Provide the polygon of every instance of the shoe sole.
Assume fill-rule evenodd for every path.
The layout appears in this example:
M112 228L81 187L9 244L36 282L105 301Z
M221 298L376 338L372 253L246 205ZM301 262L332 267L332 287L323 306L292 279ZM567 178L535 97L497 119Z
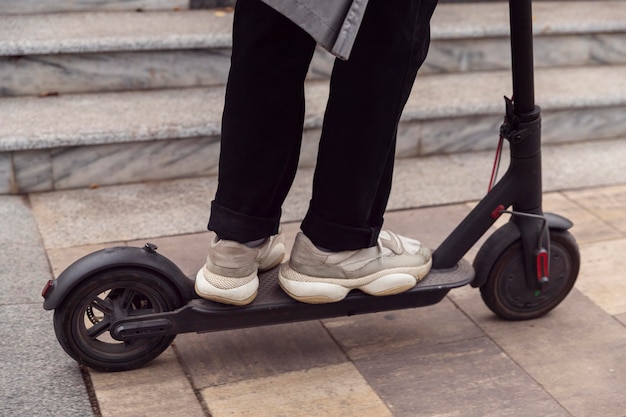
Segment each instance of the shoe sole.
M358 285L354 284L355 279L346 279L346 284L339 284L337 279L328 279L306 276L295 271L287 265L283 266L279 273L279 285L289 296L303 303L316 304L322 304L342 301L352 289L358 289L370 295L377 296L384 296L398 294L409 290L428 274L432 265L432 259L427 264L413 268L399 268L387 271L378 277L366 276L357 280L366 283ZM290 279L287 274L298 277L298 280Z
M194 287L197 294L201 297L208 300L230 305L243 306L251 303L256 297L259 284L258 276L255 275L251 281L241 286L230 289L222 289L210 284L204 276L202 269L197 274Z
M194 287L196 294L202 298L224 304L239 306L244 306L249 304L256 298L259 281L257 274L243 278L242 280L251 279L251 281L241 286L229 289L224 289L216 287L209 282L204 276L203 268L197 273ZM270 252L265 260L259 267L259 271L265 271L273 268L279 265L285 257L285 247L283 243L278 243ZM221 278L216 275L216 278Z

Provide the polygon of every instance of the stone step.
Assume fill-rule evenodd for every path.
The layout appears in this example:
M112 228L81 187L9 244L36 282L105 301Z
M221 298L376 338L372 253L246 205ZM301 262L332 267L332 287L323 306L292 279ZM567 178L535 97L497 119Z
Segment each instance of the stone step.
M184 9L188 8L190 4L190 0L108 0L104 1L100 0L74 0L70 1L66 0L2 0L0 3L0 15L25 14L35 14L67 12L84 11L118 11L123 10L127 11L142 10L163 10Z
M6 98L0 101L3 122L0 126L0 194L86 187L91 185L116 184L216 174L219 145L220 121L224 87L186 89L76 95L39 98L32 97ZM420 76L405 110L399 132L397 155L402 158L492 149L496 143L504 107L502 96L511 92L510 74L507 70L487 73L451 74ZM536 97L543 110L543 137L546 144L587 141L626 136L626 65L588 68L543 69L536 71ZM312 81L307 87L307 113L300 166L313 166L328 88L324 81Z
M232 13L224 10L134 13L124 12L7 16L0 28L0 96L37 95L207 86L223 84L227 76L231 43ZM626 1L582 1L569 3L565 9L562 2L547 1L534 4L535 44L535 61L538 68L565 66L590 66L626 63ZM440 73L466 71L491 71L511 68L508 34L508 8L506 3L493 3L440 4L435 14L432 27L432 47L421 73ZM310 73L310 78L328 78L334 58L320 49L314 58Z

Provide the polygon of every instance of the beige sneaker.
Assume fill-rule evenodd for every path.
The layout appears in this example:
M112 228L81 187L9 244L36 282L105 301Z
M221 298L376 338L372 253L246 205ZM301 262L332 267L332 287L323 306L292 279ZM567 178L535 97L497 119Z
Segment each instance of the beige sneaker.
M284 258L285 254L284 236L280 233L266 239L260 246L251 248L244 244L232 241L214 239L211 244L205 265L197 274L195 282L196 293L203 298L222 303L236 305L245 305L251 303L256 296L259 283L257 272L268 270L280 264Z
M341 301L353 289L359 289L368 294L379 296L397 294L413 288L430 270L432 265L431 252L416 240L400 236L388 231L382 231L379 236L378 246L354 251L328 252L320 250L301 232L297 235L288 265L283 265L279 273L279 282L284 291L294 299L307 303L325 303Z

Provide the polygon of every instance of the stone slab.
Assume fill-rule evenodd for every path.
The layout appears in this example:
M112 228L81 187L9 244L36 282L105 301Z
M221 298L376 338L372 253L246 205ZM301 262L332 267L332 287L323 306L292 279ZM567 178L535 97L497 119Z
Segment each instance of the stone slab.
M230 415L257 417L292 416L298 415L307 416L328 416L381 417L393 415L352 364L347 363L287 373L271 377L244 381L237 383L203 389L202 395L213 417L232 416Z
M340 345L352 361L376 357L398 351L420 351L425 346L438 345L479 338L485 335L448 300L444 299L439 303L429 307L403 310L324 320L324 325L332 336Z
M535 35L577 33L589 31L598 32L623 32L626 27L626 5L619 1L608 2L594 1L569 2L567 7L563 7L561 2L555 1L535 2L533 6L533 28ZM440 4L434 14L432 23L433 29L433 37L439 38L460 37L472 37L483 36L488 37L509 35L509 21L508 6L506 2L485 2L474 4L468 2L453 4Z
M51 277L50 268L48 264L36 223L26 199L22 197L5 197L0 197L0 248L0 266L0 305L13 305L27 303L36 303L39 307L43 301L40 293L45 284Z
M0 96L44 95L167 88L182 88L225 84L230 64L230 50L221 48L209 49L121 52L26 56L16 57L0 57Z
M225 84L230 65L230 47L207 47L200 49L162 50L155 45L156 50L124 52L63 53L57 54L0 57L0 96L41 95L168 88L184 88ZM596 34L579 34L535 37L534 60L536 68L626 64L626 33ZM509 38L439 39L435 36L420 74L447 73L453 72L509 70L511 65ZM335 58L321 48L317 48L310 66L309 79L330 78ZM208 30L216 29L208 25Z
M88 189L70 190L47 193L34 193L30 197L45 247L59 248L205 232L212 200L217 186L216 177L198 178ZM393 188L388 207L389 211L420 207L444 205L479 200L486 193L493 157L491 152L472 153L401 160L397 161ZM626 152L626 140L544 147L544 190L551 191L626 183L626 163L621 156ZM284 206L282 222L296 222L302 219L308 208L313 170L301 167ZM447 231L451 231L455 221L439 220ZM419 230L415 230L415 236L420 237ZM438 235L443 238L444 230Z
M51 156L53 172L51 176L55 189L64 189L98 185L111 185L130 182L157 181L166 179L185 178L216 175L219 156L219 137L201 137L169 141L102 145L85 148L81 147L64 148L52 151Z
M385 214L385 220L384 227L388 229L420 240L426 247L433 248L437 247L454 229L469 212L470 208L464 204L453 204L444 206L428 207L423 207L418 210L403 210L391 211Z
M595 242L607 241L617 239L623 236L620 232L610 225L598 218L594 212L585 208L581 205L581 201L576 198L570 197L570 192L559 192L557 193L546 193L543 197L543 207L545 212L552 212L568 218L574 225L570 231L575 237L579 245ZM601 189L595 189L601 193Z
M24 193L50 190L54 188L54 176L52 160L49 149L38 149L29 151L17 152L12 153L13 165L14 188Z
M69 192L47 193L32 195L33 210L38 220L44 243L47 248L60 248L102 243L136 240L142 238L157 237L205 231L212 197L216 188L216 178L195 179L78 190Z
M75 11L90 11L99 10L103 11L130 10L152 10L186 8L189 4L189 0L108 0L104 2L97 0L49 0L42 2L39 0L3 0L0 6L0 14L13 14L46 13L68 12Z
M3 300L0 306L0 367L0 415L20 417L43 416L53 416L82 417L94 415L79 367L61 348L54 335L51 312L44 311L40 303L30 304L8 304ZM0 272L0 279L3 283L8 278ZM8 265L3 260L2 265Z
M0 194L8 194L12 193L14 189L14 185L12 157L11 153L0 153Z
M4 151L112 143L170 139L219 135L224 90L220 87L177 90L93 94L38 98L5 98L0 103L0 111L7 116L0 129L0 150ZM490 123L494 126L500 122L503 109L502 95L510 92L510 75L506 72L434 75L419 77L403 114L402 122L416 122L469 117L470 115L493 116ZM537 101L547 113L568 109L585 109L591 107L612 107L621 108L626 105L626 66L607 67L538 70L536 75ZM328 85L324 82L310 82L307 86L307 115L305 121L305 129L316 129L320 127L328 94ZM547 125L548 131L558 126ZM462 141L464 137L459 135L455 140ZM494 143L498 139L494 130ZM38 114L34 120L31 114Z
M601 185L614 185L626 183L626 161L622 158L617 157L614 155L623 155L626 150L626 142L619 140L601 141L575 144L569 144L561 146L547 146L543 148L542 153L543 165L542 169L544 190L549 191L589 188Z
M215 234L206 232L192 234L145 239L127 242L128 246L143 247L147 242L156 244L158 248L158 252L171 260L188 276L195 276L204 264L207 256L211 240Z
M623 255L626 250L626 239L620 239L597 242L580 246L582 263L576 287L596 304L609 314L618 315L626 312L626 283L623 272L626 268L626 260Z
M122 12L113 14L109 12L43 14L5 16L0 27L0 55L9 56L35 54L80 53L111 51L192 49L209 47L216 48L231 46L232 14L207 10L195 11L169 11L144 13Z
M102 417L131 416L145 416L164 417L179 416L200 417L205 416L204 410L198 401L193 389L186 376L185 371L180 365L171 347L144 368L120 373L103 373L91 370L91 378L96 394Z
M98 144L208 136L218 135L223 97L222 89L189 89L158 91L77 95L39 98L7 98L0 101L0 111L4 115L3 126L0 130L0 150L12 150L16 146L22 149L36 149ZM37 114L37 118L33 118L32 114Z
M338 364L346 362L346 356L318 321L310 321L297 323L200 334L183 334L178 336L175 345L195 387L199 389L253 379L276 376L285 373Z
M604 222L618 230L622 234L626 234L626 210L623 209L626 207L626 185L617 185L614 187L608 187L598 190L574 190L565 193L567 197L576 201L583 207L591 212ZM609 168L614 176L621 176L622 167L613 165Z
M112 242L108 244L89 245L59 249L55 248L51 248L46 250L53 276L56 278L68 267L77 260L93 252L109 247L122 246L127 245L123 242Z
M397 350L393 350L355 361L355 365L392 411L395 417L446 416L482 417L491 416L531 417L536 416L570 416L565 410L494 343L485 336L475 339L458 342L418 346Z
M208 47L215 46L216 41L223 46L231 46L230 31L232 23L232 13L228 11L179 11L178 12L118 13L113 19L110 14L97 12L11 16L5 17L5 23L0 30L0 54L7 55L41 54L55 52L84 52L98 50L116 50L152 48L165 49ZM564 9L556 2L535 3L533 20L535 35L540 36L552 35L626 32L626 6L621 2L587 1L576 2ZM477 4L440 4L434 15L432 23L432 38L436 40L508 37L509 27L508 7L505 2ZM142 0L107 2L104 7L131 10L142 6L137 4ZM83 0L66 5L78 10L95 9L94 4ZM180 0L169 0L169 4L154 3L152 8L185 8L186 5L170 4ZM18 0L9 0L9 4L3 4L5 14L9 12ZM117 24L111 26L111 19ZM133 40L130 33L136 33Z
M584 33L579 32L566 35L547 34L545 37L540 34L535 36L533 46L535 68L602 65L611 64L622 64L626 61L625 33ZM510 43L508 37L467 38L437 39L437 26L433 26L433 39L430 45L429 54L420 71L430 73L474 71L491 71L511 69L511 58Z
M540 319L521 322L508 322L496 318L473 292L464 288L451 294L452 300L519 366L572 416L583 416L596 415L621 417L626 407L626 397L622 394L626 382L626 328L576 289L552 312Z

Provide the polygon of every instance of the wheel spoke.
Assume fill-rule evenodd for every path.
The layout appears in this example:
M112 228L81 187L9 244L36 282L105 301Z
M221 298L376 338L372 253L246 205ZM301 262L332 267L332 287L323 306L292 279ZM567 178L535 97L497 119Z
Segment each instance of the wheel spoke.
M130 309L132 304L133 299L137 293L134 289L130 288L124 288L122 293L116 300L117 304L121 310L125 311Z
M110 326L110 321L108 317L105 317L104 319L87 330L87 335L91 338L96 338L103 334L105 332L109 330Z
M97 297L91 301L90 306L98 310L104 314L107 315L112 314L114 309L113 305L108 297L104 299L102 299Z

